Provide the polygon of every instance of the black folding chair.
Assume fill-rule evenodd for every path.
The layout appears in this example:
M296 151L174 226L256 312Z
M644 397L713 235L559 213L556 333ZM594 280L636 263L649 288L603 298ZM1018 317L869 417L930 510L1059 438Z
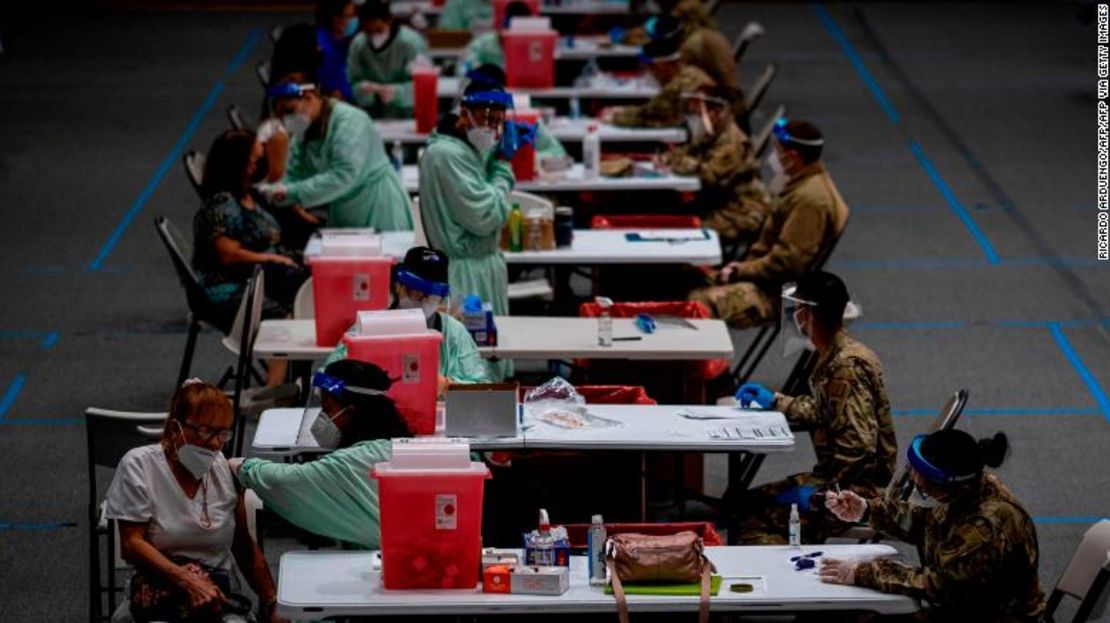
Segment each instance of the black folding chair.
M765 32L763 26L757 22L753 21L748 23L737 37L733 45L733 53L734 59L738 65L743 56L754 41L762 36Z
M753 150L756 158L761 158L769 145L771 136L776 122L785 115L785 110L784 106L780 105L762 128L757 133L753 138Z
M242 407L243 396L249 387L251 379L253 345L261 321L262 307L264 300L264 275L261 265L255 265L252 277L245 288L241 331L238 358L236 366L233 402L235 417L234 456L242 456L244 442L245 418Z
M178 387L189 375L198 334L202 325L208 325L216 328L225 334L231 329L222 314L209 300L191 266L192 246L165 217L156 217L155 226L159 236L166 248L179 280L185 291L188 310L188 335L177 381Z
M734 389L748 381L781 331L780 322L774 324L761 326L755 337L731 373ZM851 216L848 216L822 256L815 261L810 270L814 271L822 269L831 256L847 228ZM795 368L799 368L799 363L795 363Z
M242 111L238 105L234 104L227 109L227 115L229 122L233 129L238 130L254 132L258 126L251 120L247 114Z
M274 25L268 30L269 37L272 43L276 44L280 39L284 31L285 27L284 25Z
M85 410L87 457L88 494L87 520L89 524L89 621L109 620L117 607L116 597L124 593L123 583L117 583L116 522L106 517L103 502L97 486L97 467L115 470L123 456L133 448L151 443L157 439L166 417L166 413L142 413L113 411L90 407ZM102 560L100 541L102 537L106 538L106 555Z
M269 86L271 75L271 65L269 61L260 61L255 67L255 73L264 89Z
M195 191L202 200L204 199L203 190L203 175L205 164L205 156L197 151L192 150L187 152L183 155L183 163L187 178Z
M740 114L737 120L738 124L743 128L750 128L750 122L752 113L757 109L764 98L777 73L777 68L775 64L771 62L765 69L748 92L748 96L744 112Z

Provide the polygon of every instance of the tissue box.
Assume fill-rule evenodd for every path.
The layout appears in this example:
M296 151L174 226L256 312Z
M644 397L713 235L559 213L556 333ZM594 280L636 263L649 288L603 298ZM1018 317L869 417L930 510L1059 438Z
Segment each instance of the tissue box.
M511 584L511 593L518 594L553 595L560 595L568 590L569 584L569 568L562 566L519 566L514 568L510 576Z
M484 548L482 554L482 569L483 573L489 568L495 566L504 566L511 567L520 564L520 556L513 550L499 550L495 548Z
M483 593L508 594L560 595L569 589L569 571L568 567L495 565L486 569L483 574Z
M449 386L446 396L446 434L450 437L516 437L518 430L517 383L500 383L498 384L459 384Z
M525 550L524 562L526 565L539 566L554 566L569 567L569 562L571 549L568 540L557 540L552 547L533 548L529 538L525 534Z

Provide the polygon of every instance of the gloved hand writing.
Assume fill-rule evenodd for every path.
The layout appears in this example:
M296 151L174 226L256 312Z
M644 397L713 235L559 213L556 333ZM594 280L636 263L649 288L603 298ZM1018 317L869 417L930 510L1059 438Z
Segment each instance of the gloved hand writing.
M534 145L536 137L536 124L511 121L506 121L499 145L499 153L505 160L511 160L519 149L526 145Z
M776 503L784 505L797 504L799 510L804 512L811 511L810 500L818 488L811 486L795 486L784 491L775 497Z
M741 408L758 409L768 409L773 405L774 399L774 393L760 384L756 383L746 383L738 389L735 396L738 401Z
M857 494L851 491L843 491L838 493L830 491L825 492L825 502L826 508L842 521L851 522L856 522L860 521L865 513L867 506L867 501Z
M842 560L826 558L822 558L820 567L818 571L819 576L822 582L828 583L848 585L854 584L856 572L859 562L855 560Z

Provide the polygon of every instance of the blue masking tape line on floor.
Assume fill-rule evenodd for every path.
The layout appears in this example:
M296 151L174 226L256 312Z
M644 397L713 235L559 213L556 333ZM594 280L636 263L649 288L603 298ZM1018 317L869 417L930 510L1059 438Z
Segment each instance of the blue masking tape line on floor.
M1036 409L1023 409L1019 408L1013 409L995 408L997 409L966 409L961 413L965 416L988 416L997 415L1001 416L1044 415L1052 416L1057 415L1081 415L1085 416L1096 415L1101 415L1101 411L1093 408L1064 408L1054 409L1050 408ZM896 416L934 416L938 414L938 409L899 409L892 412Z
M966 325L961 321L921 321L919 322L911 321L905 322L859 322L850 324L853 330L888 330L892 329L896 330L915 329L949 329L962 328Z
M1092 396L1095 400L1105 418L1110 422L1110 400L1097 380L1086 366L1064 333L1062 327L1058 324L1053 324L1049 328L1054 339L1064 355L1086 385Z
M42 349L49 350L55 346L56 346L60 338L60 333L57 331L50 331L44 338L41 344Z
M887 97L884 91L870 72L844 33L833 19L824 6L814 3L812 7L819 19L843 51L879 104L883 111L893 124L897 126L901 123L901 116Z
M25 377L22 373L18 373L10 383L0 403L0 423L4 422L6 416L11 409L23 388L25 384Z
M910 140L909 145L911 150L930 179L944 197L950 208L964 224L983 251L989 264L994 265L999 264L999 258L992 244L959 200L916 141Z
M171 167L175 165L205 116L215 104L219 95L224 89L224 80L234 72L257 44L260 38L260 31L254 30L226 68L222 76L218 79L176 143L159 166L155 173L128 210L89 266L89 272L99 271L108 257L131 224L145 206Z
M17 531L25 531L40 532L53 531L77 527L76 522L69 522L21 523L14 523L0 522L0 532Z
M9 419L0 421L0 424L14 426L70 426L81 425L86 421L82 418L22 418L20 419Z
M1059 517L1055 516L1047 517L1034 517L1032 518L1035 523L1044 524L1093 524L1105 519L1110 519L1110 517L1100 516L1077 516L1071 517L1063 516Z
M843 31L828 12L825 7L819 4L812 4L813 10L828 32L833 37L894 126L901 126L901 117ZM992 244L956 197L949 186L926 156L917 142L911 139L908 144L917 161L948 203L950 208L964 224L983 251L989 264L996 265L1000 262Z

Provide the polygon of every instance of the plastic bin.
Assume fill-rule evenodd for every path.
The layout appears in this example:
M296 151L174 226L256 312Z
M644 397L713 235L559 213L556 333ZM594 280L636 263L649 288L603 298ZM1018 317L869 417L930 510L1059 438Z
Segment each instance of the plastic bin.
M494 16L494 28L500 30L505 28L504 20L506 11L509 4L516 0L494 0L493 4ZM531 15L536 16L540 14L540 0L520 0L530 7Z
M536 32L523 32L503 31L502 38L505 60L506 81L508 88L550 88L554 86L554 57L558 34L554 31Z
M580 385L575 387L576 391L585 399L587 404L613 404L636 405L656 405L657 401L650 397L643 386L611 385ZM520 387L519 392L519 400L523 403L525 394L533 387Z
M355 321L358 311L386 309L389 303L391 272L394 258L386 256L356 257L337 257L315 256L308 259L313 279L314 308L317 346L334 346Z
M465 469L398 469L390 463L378 463L371 469L370 476L377 480L380 504L382 567L382 581L385 589L474 589L480 581L482 511L485 480L491 477L488 469L482 462L470 462Z
M536 152L533 144L528 144L518 149L511 162L512 169L517 182L533 180L536 176ZM541 117L537 111L522 111L515 114L514 121L536 125Z
M435 69L414 69L412 74L414 93L414 111L417 133L424 134L431 133L436 126L438 118L438 95L437 91L438 73Z
M666 301L664 302L624 302L614 303L610 310L611 316L615 318L634 318L637 314L666 315L689 319L712 319L711 311L702 303L693 301ZM701 371L705 379L713 379L728 370L730 361L726 359L704 361L701 367ZM590 302L581 304L579 311L580 317L594 318L600 315L600 308L596 303ZM588 361L580 364L588 366Z
M382 368L394 381L387 394L393 400L413 435L430 435L435 433L436 393L439 370L439 350L442 335L433 329L423 333L380 336L344 335L343 340L347 347L349 358L374 364Z
M702 227L702 221L699 216L689 215L594 215L591 222L591 228L596 229L682 229L689 228L698 229Z

